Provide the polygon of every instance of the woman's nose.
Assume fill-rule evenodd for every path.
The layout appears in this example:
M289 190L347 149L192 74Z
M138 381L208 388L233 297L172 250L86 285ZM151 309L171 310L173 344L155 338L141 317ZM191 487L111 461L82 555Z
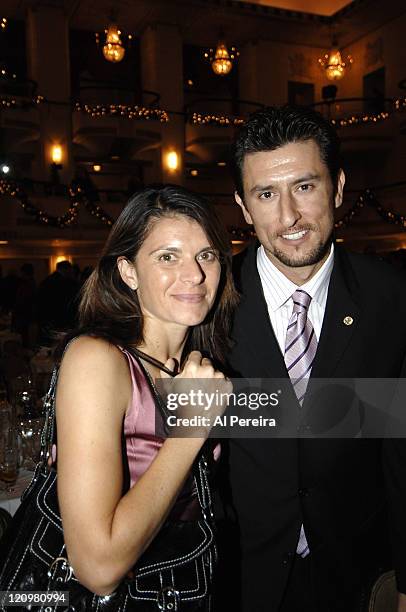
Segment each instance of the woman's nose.
M200 284L204 280L205 276L201 267L197 261L194 259L192 260L183 262L180 277L182 281L187 283L194 284Z

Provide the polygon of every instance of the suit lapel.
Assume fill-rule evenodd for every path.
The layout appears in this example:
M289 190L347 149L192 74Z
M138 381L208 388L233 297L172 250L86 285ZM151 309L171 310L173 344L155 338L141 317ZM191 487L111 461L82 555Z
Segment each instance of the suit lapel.
M359 323L360 309L357 302L358 284L353 274L351 265L344 251L336 244L334 265L330 281L325 313L317 351L310 378L323 378L333 376L339 362ZM257 377L270 378L284 378L288 376L284 360L270 322L266 303L256 264L256 256L258 244L253 244L248 249L240 270L237 274L244 289L244 294L236 315L235 334L239 341L243 339L244 345L249 347L251 358L255 360L253 367Z
M325 313L317 351L311 374L311 378L321 378L333 376L341 357L349 343L359 323L360 311L357 301L357 284L345 252L335 246L335 261L330 281Z
M265 378L285 378L287 373L284 361L270 321L267 307L256 263L256 258L258 243L250 246L241 268L241 285L244 289L244 294L237 313L235 329L237 338L244 338L244 344L249 347L251 356L255 359L253 366L256 372L255 376Z

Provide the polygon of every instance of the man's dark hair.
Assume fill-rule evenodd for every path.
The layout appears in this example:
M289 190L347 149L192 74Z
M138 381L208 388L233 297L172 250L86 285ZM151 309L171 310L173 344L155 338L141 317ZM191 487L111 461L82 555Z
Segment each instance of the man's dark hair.
M239 129L234 140L233 151L234 173L236 190L240 197L244 199L242 170L245 156L251 153L271 151L290 143L314 140L319 147L321 158L328 168L335 191L337 184L338 173L340 168L340 142L334 127L319 113L307 107L293 106L286 105L282 107L268 107L255 112L249 116L247 120Z
M59 262L58 262L56 266L56 270L59 272L70 272L72 269L72 264L67 260L63 260Z

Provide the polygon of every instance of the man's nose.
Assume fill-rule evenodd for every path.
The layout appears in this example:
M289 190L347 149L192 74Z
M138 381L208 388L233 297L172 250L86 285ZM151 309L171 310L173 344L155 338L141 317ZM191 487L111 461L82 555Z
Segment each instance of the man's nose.
M293 227L298 220L300 219L301 215L298 209L297 204L293 195L289 192L285 192L280 194L279 209L279 219L281 226L286 228Z

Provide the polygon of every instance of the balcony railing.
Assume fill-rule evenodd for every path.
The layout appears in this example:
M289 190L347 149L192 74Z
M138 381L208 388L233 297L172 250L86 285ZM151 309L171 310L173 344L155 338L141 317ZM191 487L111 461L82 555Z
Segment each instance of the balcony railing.
M38 85L35 81L28 79L21 79L6 77L2 77L0 80L0 96L15 97L21 97L29 99L33 99L37 94Z
M198 92L197 95L199 96L187 102L184 106L184 112L187 118L192 117L194 113L204 114L205 115L210 114L232 116L236 117L241 116L246 116L254 111L264 107L264 104L254 101L236 98L224 97L217 97L207 96ZM189 96L185 96L186 98L190 96L190 92L188 92Z
M361 115L370 116L375 116L386 113L389 113L394 110L394 100L391 98L377 97L351 97L347 98L326 99L310 105L323 114L323 116L330 120L338 120L344 118L348 118Z
M82 79L78 90L74 93L73 98L83 103L92 104L108 105L113 104L125 104L130 105L139 104L154 108L159 107L160 97L160 93L149 90L144 90L129 87L120 83Z

